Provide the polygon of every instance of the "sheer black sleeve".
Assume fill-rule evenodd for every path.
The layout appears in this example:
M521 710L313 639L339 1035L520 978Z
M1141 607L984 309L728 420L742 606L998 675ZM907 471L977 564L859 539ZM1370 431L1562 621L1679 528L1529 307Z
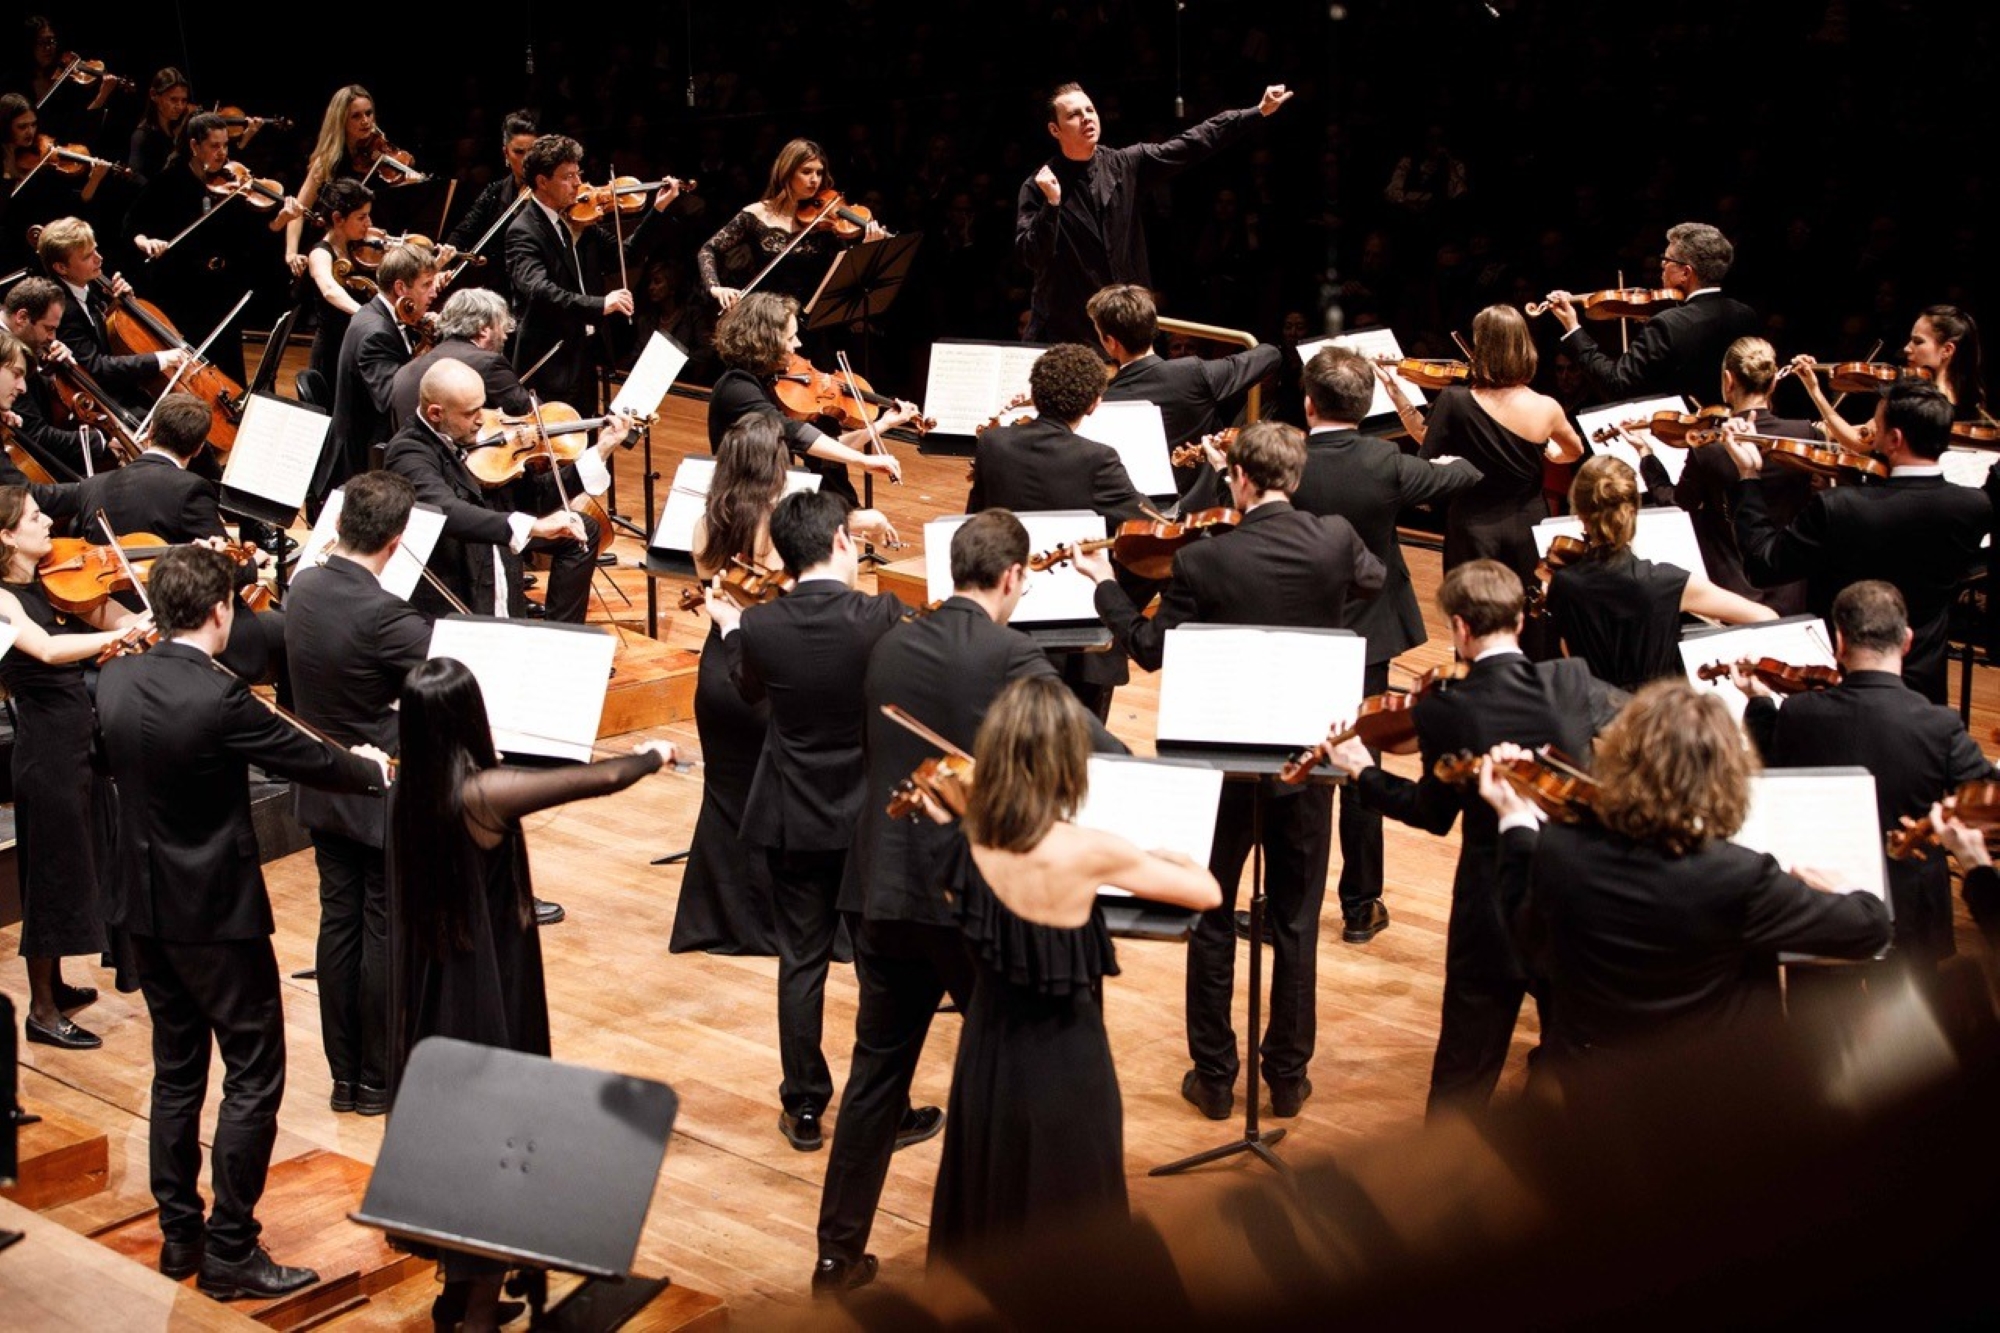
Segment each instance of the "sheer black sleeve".
M483 845L496 844L509 823L537 811L579 800L604 796L620 791L661 768L662 758L650 751L592 763L552 769L497 767L481 771L466 780L462 792L467 832Z

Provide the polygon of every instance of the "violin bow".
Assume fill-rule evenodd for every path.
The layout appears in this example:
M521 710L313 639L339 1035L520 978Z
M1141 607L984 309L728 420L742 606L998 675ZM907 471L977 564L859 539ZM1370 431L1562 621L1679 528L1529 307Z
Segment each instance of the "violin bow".
M524 386L564 345L564 340L559 340L525 372L518 377Z
M819 212L808 224L741 289L739 300L750 293L785 259L790 256L793 251L842 201L842 196L836 192L830 204Z
M35 109L39 112L56 91L62 87L83 63L83 58L78 54L72 53L72 58L64 68L49 89L35 105Z
M221 211L227 203L245 194L249 187L247 179L244 183L234 185L218 202L194 219L178 233L168 241L165 248L155 255L146 256L141 262L147 265L168 253L197 228Z
M572 516L577 528L577 539L582 542L587 537L582 527L582 515L573 509L560 473L562 462L555 452L542 412L538 396L530 392L531 413L540 449L548 458L553 482L563 509ZM602 572L601 567L596 567L593 553L592 579L588 585L592 594L597 597L622 644L626 638L624 627L619 625L608 604L596 587L596 577Z
M167 396L172 393L182 377L194 366L205 362L205 351L229 325L252 298L253 291L247 290L238 301L198 346L190 347L183 338L180 349L189 353L188 357L170 378L166 386L156 398L138 427L132 434L135 443L140 443L147 439L153 417Z
M515 199L470 247L455 257L446 282L469 264L472 256L482 252L485 246L511 219L532 194L531 190L524 185L517 194Z
M9 199L13 198L45 166L55 159L56 153L55 147L51 139L51 147L9 193Z
M1453 330L1450 335L1465 357L1469 367L1474 359L1471 347L1463 336L1458 331Z
M149 617L153 615L153 608L144 582L138 578L124 551L104 509L99 508L94 518L108 538L108 544L125 576L131 582Z
M876 428L874 419L867 416L865 409L869 404L857 385L846 351L836 351L836 360L850 396L857 405L857 412L862 418L870 447L865 452L875 454L887 454L886 449ZM893 479L895 484L901 484L899 477Z
M896 704L882 704L880 711L887 717L947 755L971 761L973 756L924 724Z
M1882 339L1878 338L1872 346L1865 360L1872 363L1881 350L1884 344ZM1837 395L1831 402L1831 407L1837 410L1849 394L1844 392Z

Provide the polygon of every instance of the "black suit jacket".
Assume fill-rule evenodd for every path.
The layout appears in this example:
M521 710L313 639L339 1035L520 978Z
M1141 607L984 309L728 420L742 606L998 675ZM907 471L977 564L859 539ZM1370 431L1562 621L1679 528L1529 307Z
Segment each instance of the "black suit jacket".
M1915 638L1903 672L1910 685L1935 703L1945 701L1949 611L1963 581L1981 559L1980 543L1993 525L1993 506L1982 491L1949 483L1942 476L1905 477L1875 484L1839 486L1814 493L1789 525L1781 529L1770 518L1761 481L1742 482L1736 514L1737 534L1747 575L1761 586L1806 579L1809 610L1827 617L1837 593L1856 581L1879 578L1895 585L1904 597Z
M463 339L446 339L396 370L391 382L389 401L390 429L400 431L415 416L419 402L421 380L430 368L442 359L458 360L479 372L486 388L486 406L511 414L526 414L532 409L528 392L511 365L501 353L480 348Z
M1276 369L1283 355L1280 348L1266 344L1218 358L1182 357L1165 359L1151 353L1121 367L1103 393L1106 402L1145 401L1159 406L1169 446L1176 447L1220 429L1224 423L1220 408Z
M881 704L894 703L967 752L971 752L979 724L995 697L1012 679L1055 675L1046 658L1025 635L994 622L977 602L956 595L931 614L897 625L875 645L864 680L866 793L840 896L841 911L864 912L869 921L900 921L955 928L957 919L932 873L943 850L959 832L924 820L889 820L886 810L891 790L937 750L881 713ZM1093 748L1102 754L1129 752L1092 717Z
M525 371L531 368L560 341L564 345L536 375L533 384L545 401L565 400L587 416L596 410L595 394L582 400L595 366L609 357L609 326L604 312L606 295L618 285L617 243L608 220L574 235L561 234L536 200L530 199L520 209L505 230L506 266L517 324L512 360ZM647 212L624 238L628 267L640 252L639 242L654 219L649 199Z
M152 397L148 387L158 373L159 359L153 354L113 354L102 330L106 300L95 286L89 289L83 302L65 285L63 312L57 335L87 374L106 390L118 396L121 403L128 408L149 406Z
M1643 324L1633 338L1629 350L1615 361L1600 350L1589 331L1581 324L1559 344L1603 390L1605 401L1647 394L1678 394L1704 404L1715 402L1720 395L1720 374L1725 351L1736 338L1760 334L1762 325L1755 311L1742 302L1713 290L1659 313Z
M322 494L349 476L368 469L370 448L390 438L390 401L396 373L411 360L411 345L398 321L379 296L366 302L350 321L340 344L331 425L315 492Z
M214 482L189 471L159 453L147 452L122 467L98 474L77 484L69 501L58 512L75 516L81 524L89 524L101 508L119 534L149 532L171 543L184 543L211 537L226 537ZM93 539L103 539L92 529Z
M1345 623L1368 640L1368 663L1380 663L1426 641L1427 634L1397 535L1397 522L1404 508L1453 495L1477 484L1484 474L1467 459L1435 464L1407 454L1390 441L1349 429L1320 429L1308 436L1304 477L1292 497L1293 507L1312 514L1341 516L1353 526L1370 552L1383 562L1387 573L1382 591L1372 599L1351 604Z
M60 399L50 375L38 366L31 363L24 388L12 406L22 423L10 432L15 440L59 482L82 478L88 470L84 465L84 437L77 426L62 427L55 424L60 410ZM99 444L93 451L92 469L101 470L115 467L118 459L106 448Z
M726 661L746 701L770 700L766 739L745 804L740 834L750 845L796 851L828 851L848 848L853 842L865 792L863 683L870 655L879 640L902 621L909 608L892 594L862 594L832 580L815 578L774 601L746 609L738 629L721 640Z
M976 440L966 511L971 514L994 507L1023 512L1091 508L1111 523L1141 516L1146 498L1135 489L1119 456L1111 447L1080 436L1061 423L1037 418L1019 425L998 427L981 433Z
M457 450L418 417L390 440L383 466L411 481L419 501L443 511L446 523L427 564L430 571L476 614L491 615L495 604L494 550L498 548L506 577L509 616L520 616L525 610L520 557L511 547L513 533L508 511L494 508L488 493L464 465ZM452 609L428 582L419 582L410 604L431 617L448 613Z
M1497 880L1498 818L1473 788L1457 789L1438 780L1433 771L1438 758L1459 753L1483 754L1502 741L1533 748L1551 743L1582 765L1589 764L1591 739L1616 715L1626 696L1592 677L1580 659L1562 659L1536 664L1516 652L1475 661L1466 679L1448 684L1418 701L1410 710L1422 755L1422 773L1415 782L1372 765L1355 778L1363 803L1385 815L1442 837L1464 813L1447 940L1447 969L1459 975L1518 980L1523 976L1509 925L1514 904L1501 902Z
M286 599L285 640L296 710L300 716L343 744L370 743L393 754L398 744L398 721L393 708L409 670L426 659L431 630L430 622L406 602L384 589L371 570L337 555L319 567L302 570L292 581ZM372 847L384 846L385 802L377 796L334 792L303 786L297 789L297 817L306 828L340 834Z
M1854 960L1872 956L1889 941L1889 916L1880 900L1865 892L1822 893L1784 872L1770 855L1715 839L1685 856L1673 857L1593 824L1551 825L1541 830L1511 829L1504 840L1500 872L1505 899L1522 901L1522 938L1548 991L1551 1047L1569 1055L1633 1047L1664 1031L1723 1027L1737 1020L1759 994L1775 1002L1775 956L1785 950Z
M200 649L169 641L142 655L119 659L106 666L99 681L97 707L104 752L118 791L117 890L108 919L135 935L183 943L207 943L267 937L274 927L252 820L246 770L249 764L295 781L355 792L381 791L380 771L372 762L309 738L269 712L241 681L222 673Z

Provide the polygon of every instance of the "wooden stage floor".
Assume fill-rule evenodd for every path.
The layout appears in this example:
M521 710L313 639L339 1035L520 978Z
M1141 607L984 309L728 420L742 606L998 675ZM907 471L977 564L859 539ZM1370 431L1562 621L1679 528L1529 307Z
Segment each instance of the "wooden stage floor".
M649 862L686 846L700 797L698 778L659 776L615 797L569 807L528 822L538 894L565 904L569 920L543 934L556 1057L659 1079L677 1089L682 1105L639 1253L638 1268L725 1298L734 1317L754 1326L783 1320L805 1304L825 1155L795 1153L778 1134L775 960L668 954L667 947L683 869ZM1320 939L1316 1090L1279 1152L1292 1159L1336 1151L1419 1121L1437 1024L1455 836L1438 839L1389 823L1386 854L1390 929L1363 947L1340 942L1338 911L1329 911ZM1241 1124L1207 1122L1178 1096L1186 1059L1182 1021L1183 949L1174 943L1119 941L1122 974L1107 987L1106 1018L1125 1100L1127 1169L1135 1208L1179 1205L1259 1167L1246 1159L1169 1180L1148 1179L1147 1168L1229 1140ZM149 1028L140 999L111 992L108 974L73 960L67 978L101 987L103 999L77 1017L106 1040L102 1051L79 1053L23 1045L24 1099L106 1129L111 1143L108 1189L46 1215L83 1232L148 1206L146 1153ZM384 1122L330 1112L313 982L287 979L285 990L291 1065L276 1158L325 1149L372 1163ZM872 1239L888 1283L912 1282L922 1275L930 1199L941 1139L896 1155ZM924 518L958 512L966 490L965 459L923 458L902 444L906 482L876 495L918 555ZM318 911L313 857L304 851L266 867L279 928L274 944L285 976L311 966ZM698 402L672 397L654 434L654 465L669 479L679 457L707 453ZM1137 752L1151 751L1157 678L1138 672L1116 698L1111 725ZM847 1065L857 995L851 969L837 966L828 984L826 1049L839 1082ZM938 1020L913 1091L919 1104L945 1102L959 1022ZM1440 574L1435 552L1409 552L1433 640L1401 663L1420 670L1449 656L1430 598ZM699 648L703 618L672 613L673 587L662 587L661 637L678 647ZM1974 733L1986 741L2000 715L2000 686L1985 668L1976 673ZM625 632L643 632L644 574L625 568L613 576L633 605L612 601ZM641 522L638 453L619 456L620 506ZM1525 1016L1500 1095L1514 1095L1534 1032ZM0 970L0 986L25 1010L25 973L14 964ZM695 744L692 722L642 732ZM1963 921L1961 948L1983 948ZM0 930L0 944L11 956L19 935ZM620 554L637 557L638 542L621 539Z

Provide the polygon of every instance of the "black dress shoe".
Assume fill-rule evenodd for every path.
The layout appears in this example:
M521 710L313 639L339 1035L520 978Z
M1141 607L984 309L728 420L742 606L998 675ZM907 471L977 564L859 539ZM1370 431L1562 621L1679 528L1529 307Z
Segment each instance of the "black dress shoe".
M54 988L54 998L57 1008L66 1014L85 1008L96 1002L100 995L96 988L72 986L64 983L58 983Z
M158 1268L161 1273L176 1280L181 1280L194 1275L203 1265L205 1254L205 1240L201 1236L190 1240L163 1240L158 1261Z
M1197 1070L1191 1070L1185 1074L1181 1088L1181 1095L1209 1119L1218 1121L1227 1119L1233 1111L1233 1086L1220 1084L1202 1077Z
M781 1132L794 1149L803 1152L817 1151L824 1145L819 1116L812 1112L802 1112L795 1115L789 1112L780 1112L779 1127Z
M1390 918L1386 906L1380 899L1376 899L1354 914L1346 917L1342 937L1345 943L1367 943L1390 925Z
M101 1038L77 1025L66 1017L59 1017L56 1027L50 1028L42 1026L31 1017L25 1020L26 1039L32 1043L51 1045L66 1049L79 1050L97 1049L102 1046Z
M1270 1083L1272 1112L1275 1117L1288 1118L1298 1115L1303 1104L1311 1095L1313 1088L1309 1077L1302 1076L1295 1081L1274 1081Z
M354 1109L357 1114L364 1116L379 1116L387 1113L390 1108L390 1102L388 1090L360 1083L356 1088Z
M908 1110L902 1120L894 1140L894 1150L898 1151L933 1138L941 1131L945 1116L941 1108L933 1106L919 1108L913 1107Z
M861 1259L851 1262L836 1259L822 1258L816 1264L811 1281L811 1289L814 1296L834 1296L871 1284L877 1275L879 1265L876 1256L866 1253Z
M222 1301L244 1298L267 1299L287 1294L317 1283L319 1274L311 1268L282 1266L275 1263L262 1247L258 1245L245 1259L225 1262L210 1254L200 1264L197 1288L203 1295Z
M1233 912L1234 929L1237 938L1246 941L1250 938L1250 914L1246 909ZM1267 914L1263 922L1263 939L1265 944L1270 945L1275 943L1274 929L1272 921Z
M565 909L559 904L535 898L534 903L535 924L539 927L551 926L563 922L566 917Z
M334 1080L329 1105L334 1112L343 1113L353 1112L356 1108L356 1085L350 1081Z

